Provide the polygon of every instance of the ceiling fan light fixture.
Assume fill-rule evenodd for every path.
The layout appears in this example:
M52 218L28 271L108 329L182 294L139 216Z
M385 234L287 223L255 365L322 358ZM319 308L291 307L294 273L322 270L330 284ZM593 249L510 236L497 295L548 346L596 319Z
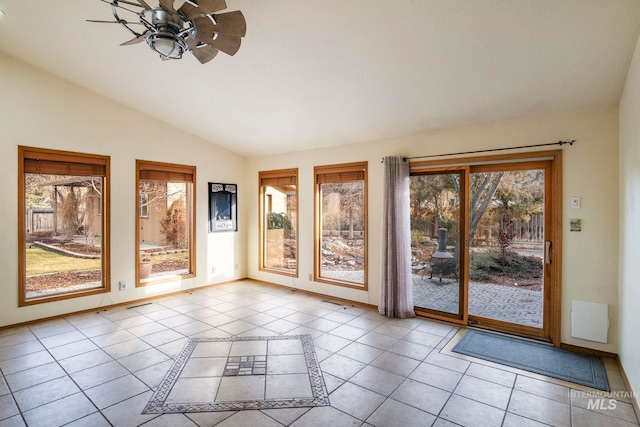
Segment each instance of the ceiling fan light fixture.
M97 0L111 5L114 21L96 20L86 20L89 22L119 24L135 37L121 44L121 46L128 46L144 42L164 60L173 59L181 59L185 52L191 52L202 65L209 62L221 51L230 56L235 55L240 47L241 39L246 34L246 21L241 11L217 13L227 7L225 0L182 0L182 5L176 9L174 0L153 0L159 5L155 7L148 4L146 0ZM120 18L119 13L127 14L126 19Z
M147 41L148 45L164 59L180 59L182 55L187 49L185 42L180 38L169 32L158 32L160 33L155 33L148 36Z

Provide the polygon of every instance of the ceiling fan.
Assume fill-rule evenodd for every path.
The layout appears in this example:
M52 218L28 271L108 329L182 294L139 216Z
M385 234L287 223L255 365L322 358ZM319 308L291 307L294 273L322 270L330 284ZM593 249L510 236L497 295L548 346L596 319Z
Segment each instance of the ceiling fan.
M209 62L221 51L232 56L239 50L242 38L246 33L246 21L241 11L222 13L216 13L227 8L225 0L186 0L177 10L174 6L174 0L158 0L159 4L156 8L151 6L144 0L99 0L111 5L115 21L87 20L87 22L120 24L135 37L121 44L121 46L132 45L145 41L152 50L159 54L161 59L165 60L182 58L183 53L190 51L202 65ZM132 29L137 25L143 26L141 32ZM124 19L119 15L130 15L132 19Z

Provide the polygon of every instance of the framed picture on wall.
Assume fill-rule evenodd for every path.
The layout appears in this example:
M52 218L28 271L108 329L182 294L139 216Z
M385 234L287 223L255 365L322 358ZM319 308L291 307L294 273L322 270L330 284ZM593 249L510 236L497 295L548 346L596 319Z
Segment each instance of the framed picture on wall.
M209 183L209 232L237 231L237 184Z

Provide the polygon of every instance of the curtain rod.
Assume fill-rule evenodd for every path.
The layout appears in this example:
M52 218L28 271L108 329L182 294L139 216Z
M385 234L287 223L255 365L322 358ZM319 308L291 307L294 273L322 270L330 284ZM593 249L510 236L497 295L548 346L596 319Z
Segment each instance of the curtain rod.
M452 156L456 155L473 154L491 152L529 148L558 145L561 146L566 144L573 145L575 139L570 141L560 141L553 143L549 143L528 145L511 147L489 149L461 152L442 154L431 155L410 157L406 157L402 158L406 161L408 160L419 159ZM383 157L381 163L384 163L384 159Z

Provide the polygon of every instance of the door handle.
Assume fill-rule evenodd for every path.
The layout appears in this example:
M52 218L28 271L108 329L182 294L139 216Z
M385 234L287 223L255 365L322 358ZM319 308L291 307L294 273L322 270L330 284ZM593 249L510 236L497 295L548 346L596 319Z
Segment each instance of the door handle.
M550 241L546 241L545 244L545 263L547 264L551 264L550 251L551 246L551 242Z

